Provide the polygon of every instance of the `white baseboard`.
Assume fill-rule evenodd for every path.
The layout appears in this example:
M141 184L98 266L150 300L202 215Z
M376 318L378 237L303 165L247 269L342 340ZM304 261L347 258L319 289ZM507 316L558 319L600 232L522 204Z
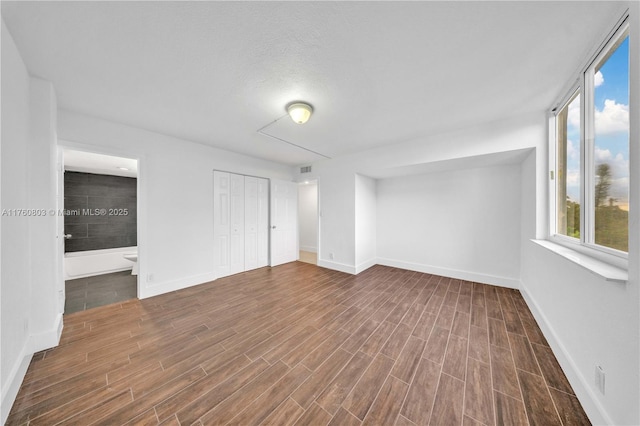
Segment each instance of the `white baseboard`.
M395 267L408 270L453 278L481 283L516 289L520 288L520 282L518 279L491 275L460 270L445 268L422 264L408 262L392 259L378 258L376 263L381 265Z
M29 335L20 353L14 366L9 374L8 379L2 390L1 413L1 424L5 423L18 392L23 381L34 353L55 347L59 344L60 339L63 327L63 314L59 312L53 326L45 332Z
M145 286L141 287L138 298L143 299L167 293L178 290L216 280L216 273L211 272L209 273L201 274L166 282L158 283L149 283Z
M10 411L12 407L24 378L33 355L28 349L29 341L27 341L23 347L18 357L16 362L12 368L5 383L2 390L2 400L0 405L1 409L1 424L5 424L7 420Z
M317 247L311 246L301 246L300 245L299 250L313 253L317 253Z
M44 332L30 335L29 338L29 343L28 350L33 353L52 348L59 344L63 326L63 314L59 313L54 324L50 329Z
M359 274L364 271L377 264L377 259L373 258L361 263L355 267L355 275Z
M343 272L354 275L356 274L356 269L354 266L326 260L318 259L317 265L326 268Z
M569 352L563 344L537 303L531 296L527 289L525 284L521 283L520 291L537 322L567 378L590 420L595 425L613 425L614 423L604 407L600 403L588 381L580 371Z

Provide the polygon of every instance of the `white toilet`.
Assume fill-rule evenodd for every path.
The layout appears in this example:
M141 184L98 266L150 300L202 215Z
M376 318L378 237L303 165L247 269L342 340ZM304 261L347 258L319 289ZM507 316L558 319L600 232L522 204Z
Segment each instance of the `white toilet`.
M132 275L138 275L138 255L135 251L131 253L124 253L123 256L126 259L132 262L133 262Z

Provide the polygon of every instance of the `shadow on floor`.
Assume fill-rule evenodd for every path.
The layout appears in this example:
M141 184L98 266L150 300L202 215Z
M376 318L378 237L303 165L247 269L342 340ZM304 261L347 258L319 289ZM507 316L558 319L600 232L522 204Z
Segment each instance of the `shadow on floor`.
M119 272L89 277L65 281L66 297L64 314L68 314L114 303L136 298L137 296L137 276L131 275L131 271L123 271Z

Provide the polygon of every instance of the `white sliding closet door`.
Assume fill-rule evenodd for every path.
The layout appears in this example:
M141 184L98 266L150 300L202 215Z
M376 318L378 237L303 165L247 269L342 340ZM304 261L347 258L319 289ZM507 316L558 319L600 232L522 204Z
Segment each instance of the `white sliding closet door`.
M257 215L258 221L257 244L258 253L257 256L257 268L268 266L269 262L269 182L267 179L257 178L257 185L258 190L257 201Z
M230 186L229 177L229 173L214 171L214 271L217 278L230 275L229 254L230 225L229 216L229 192Z
M224 172L214 171L214 270L217 278L219 278L269 265L269 181L265 179L240 175Z
M245 200L244 209L245 231L245 270L249 270L256 269L258 264L258 178L246 176L245 179Z
M245 218L244 213L245 195L245 176L234 174L230 174L230 242L229 246L230 258L230 275L245 271L245 228L244 224Z

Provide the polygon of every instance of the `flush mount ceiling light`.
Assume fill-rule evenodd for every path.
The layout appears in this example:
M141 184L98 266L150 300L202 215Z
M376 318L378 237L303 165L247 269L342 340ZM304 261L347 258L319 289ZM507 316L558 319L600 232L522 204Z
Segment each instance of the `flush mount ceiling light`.
M284 138L267 132L268 128L274 125L289 115L294 122L298 124L303 124L308 121L313 112L313 108L309 103L298 101L294 101L285 106L287 113L275 119L269 123L256 130L256 132L262 135L282 142L300 149L331 160L331 157L313 150L301 145L285 139Z
M289 115L295 123L300 124L306 123L309 119L314 109L309 104L302 102L295 102L287 106L287 111Z

